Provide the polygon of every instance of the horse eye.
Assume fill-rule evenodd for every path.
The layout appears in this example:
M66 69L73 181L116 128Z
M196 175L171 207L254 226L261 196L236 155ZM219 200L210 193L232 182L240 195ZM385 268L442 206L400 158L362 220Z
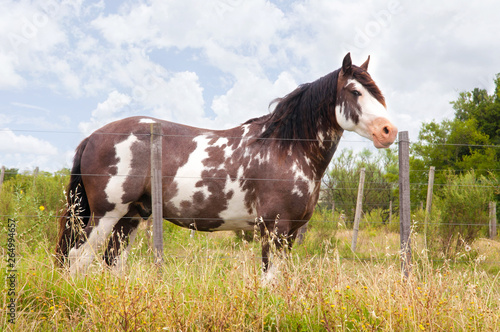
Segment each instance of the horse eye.
M361 96L361 93L359 91L355 90L351 91L352 94L357 97Z

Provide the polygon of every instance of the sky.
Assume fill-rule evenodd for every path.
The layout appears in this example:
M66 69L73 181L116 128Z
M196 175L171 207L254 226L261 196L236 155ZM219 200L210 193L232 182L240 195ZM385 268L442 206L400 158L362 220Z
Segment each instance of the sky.
M359 65L371 56L369 71L386 98L388 111L399 130L407 130L412 141L417 140L421 123L454 117L450 102L457 99L459 93L478 87L492 92L494 75L500 72L500 4L497 0L471 1L452 0L432 1L378 0L360 1L314 0L292 1L237 0L63 1L59 0L25 1L0 0L0 166L28 171L37 167L45 171L55 171L71 166L75 148L82 139L106 123L133 115L145 115L190 125L214 129L227 129L238 125L250 118L267 114L271 100L288 94L300 84L313 81L339 68L346 53L351 52L353 63ZM374 149L371 142L353 133L345 133L339 149Z

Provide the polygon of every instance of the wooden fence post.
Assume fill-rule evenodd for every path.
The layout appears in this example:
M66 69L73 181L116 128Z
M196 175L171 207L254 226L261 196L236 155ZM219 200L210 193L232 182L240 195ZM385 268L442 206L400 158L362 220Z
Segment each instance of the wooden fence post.
M153 228L153 236L154 248L155 262L159 264L163 263L163 215L162 192L162 128L160 123L151 123L151 178L152 206Z
M302 244L303 240L304 240L305 234L307 231L308 222L298 229L296 239L296 243L298 244Z
M393 206L393 202L391 199L389 207L389 226L392 222L392 212Z
M429 171L428 186L426 202L426 207L424 223L424 247L427 248L427 232L428 224L431 212L433 191L434 177L435 167L431 166Z
M353 235L351 248L352 252L355 252L357 243L357 239L358 235L360 219L361 219L362 207L362 203L364 187L365 175L365 168L361 168L360 173L360 178L359 182L357 199L355 215L353 230Z
M493 201L489 203L489 233L490 239L494 239L495 238L497 234L496 225L497 221L496 214L496 203L497 202Z
M36 180L38 176L39 172L39 167L37 166L33 172L33 187L36 187Z
M3 166L1 167L0 176L0 191L1 189L3 184L5 172L5 166Z
M410 272L411 254L410 232L411 222L410 197L409 161L409 137L407 131L399 132L399 141L398 145L399 157L399 195L400 200L399 204L400 208L400 236L401 260L401 267L405 278L408 278Z

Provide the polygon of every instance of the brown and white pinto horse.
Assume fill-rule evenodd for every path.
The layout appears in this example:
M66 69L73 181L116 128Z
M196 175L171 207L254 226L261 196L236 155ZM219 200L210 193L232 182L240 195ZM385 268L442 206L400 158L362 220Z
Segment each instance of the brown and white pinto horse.
M251 230L259 226L262 237L262 258L264 272L269 268L269 233L277 234L276 245L281 248L284 239L291 245L299 228L311 218L319 196L321 179L334 153L344 130L353 131L372 140L377 148L389 147L394 141L398 130L387 118L385 99L367 71L369 59L359 67L352 65L350 54L346 54L341 68L311 83L304 84L283 98L277 99L274 111L267 115L249 120L241 126L226 130L207 130L147 117L131 117L108 124L84 139L77 149L68 190L68 210L60 221L59 241L55 250L60 263L69 261L70 272L84 272L95 257L96 252L109 240L103 259L110 265L117 264L121 255L126 256L136 234L139 222L151 215L150 123L161 123L163 132L163 182L163 218L183 227L204 231L233 230ZM74 220L80 220L84 232L73 232Z

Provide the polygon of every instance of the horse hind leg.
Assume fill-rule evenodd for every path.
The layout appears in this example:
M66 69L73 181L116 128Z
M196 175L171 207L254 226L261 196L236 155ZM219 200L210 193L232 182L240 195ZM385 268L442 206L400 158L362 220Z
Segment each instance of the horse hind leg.
M123 272L126 261L135 239L140 221L148 219L151 214L151 209L150 198L146 196L142 196L137 202L130 204L128 213L116 224L114 228L103 257L104 261L108 266L112 267L115 272Z
M95 217L90 220L84 231L86 235L82 240L82 242L77 244L74 248L71 249L68 255L70 266L69 270L72 275L83 273L86 273L88 268L94 259L99 250L104 244L111 233L114 227L122 217L124 214L117 210L113 210L106 213L101 217Z
M128 256L138 231L138 226L141 220L139 217L129 217L125 216L115 225L106 249L103 256L104 262L116 272L123 272Z

